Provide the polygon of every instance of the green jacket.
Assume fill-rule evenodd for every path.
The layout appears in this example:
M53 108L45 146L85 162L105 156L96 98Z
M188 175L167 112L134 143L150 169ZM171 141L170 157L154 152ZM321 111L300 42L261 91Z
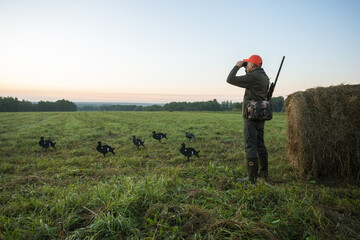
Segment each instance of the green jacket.
M227 78L227 82L233 85L244 88L246 89L244 96L242 110L242 114L244 118L247 118L247 104L246 100L256 100L258 101L263 100L267 100L267 94L269 87L269 79L262 67L242 76L235 76L240 68L241 67L235 66L234 67L229 74Z

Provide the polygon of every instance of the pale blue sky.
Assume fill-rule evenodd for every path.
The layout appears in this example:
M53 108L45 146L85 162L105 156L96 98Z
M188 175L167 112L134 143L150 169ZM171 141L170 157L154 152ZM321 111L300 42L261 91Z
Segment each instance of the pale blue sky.
M0 96L11 96L29 100L55 100L63 98L74 101L100 101L153 102L222 100L242 101L243 90L226 83L226 77L236 62L257 53L264 61L263 67L273 82L283 55L286 57L274 96L284 96L313 87L346 84L359 84L360 46L360 0L285 1L280 0L236 1L145 0L111 1L34 1L0 0ZM239 74L245 73L240 69Z

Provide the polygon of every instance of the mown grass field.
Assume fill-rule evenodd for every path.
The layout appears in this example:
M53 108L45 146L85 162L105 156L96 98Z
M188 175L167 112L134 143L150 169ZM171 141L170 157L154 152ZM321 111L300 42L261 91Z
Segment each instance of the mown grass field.
M241 113L179 112L83 112L57 113L0 113L0 120L0 207L0 239L360 239L360 188L355 184L338 183L333 184L310 181L299 177L286 158L286 122L284 113L275 114L274 119L265 125L265 139L269 154L269 178L267 182L260 180L254 185L243 185L233 180L246 175ZM200 159L193 157L189 162L179 151L181 142L200 151ZM96 151L97 140L116 148L116 155L108 154L106 158ZM57 149L42 150L38 143L40 136L55 141ZM166 133L169 138L160 143L151 138L153 130ZM146 148L137 149L131 141L133 134L145 141ZM185 131L194 133L197 138L196 143L185 138Z

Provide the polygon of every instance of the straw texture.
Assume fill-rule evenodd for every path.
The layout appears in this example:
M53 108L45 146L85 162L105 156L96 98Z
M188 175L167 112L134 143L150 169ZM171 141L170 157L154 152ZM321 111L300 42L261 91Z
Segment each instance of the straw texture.
M301 175L309 175L315 178L328 177L332 176L339 177L344 177L353 176L358 179L360 175L360 85L338 85L340 86L320 87L306 90L305 92L296 92L288 96L285 102L287 121L287 154L293 166L298 170Z

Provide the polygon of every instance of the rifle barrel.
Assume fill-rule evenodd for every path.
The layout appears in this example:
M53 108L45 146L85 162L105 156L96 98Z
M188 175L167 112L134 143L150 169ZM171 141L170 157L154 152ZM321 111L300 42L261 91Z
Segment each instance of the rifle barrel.
M280 66L280 67L277 74L275 81L276 82L271 83L270 87L269 88L267 95L267 99L269 100L271 99L276 85L279 75L280 72L285 58L285 56L283 56Z
M283 56L280 67L277 74L274 85L274 89L277 82L281 69L285 58L285 56Z

